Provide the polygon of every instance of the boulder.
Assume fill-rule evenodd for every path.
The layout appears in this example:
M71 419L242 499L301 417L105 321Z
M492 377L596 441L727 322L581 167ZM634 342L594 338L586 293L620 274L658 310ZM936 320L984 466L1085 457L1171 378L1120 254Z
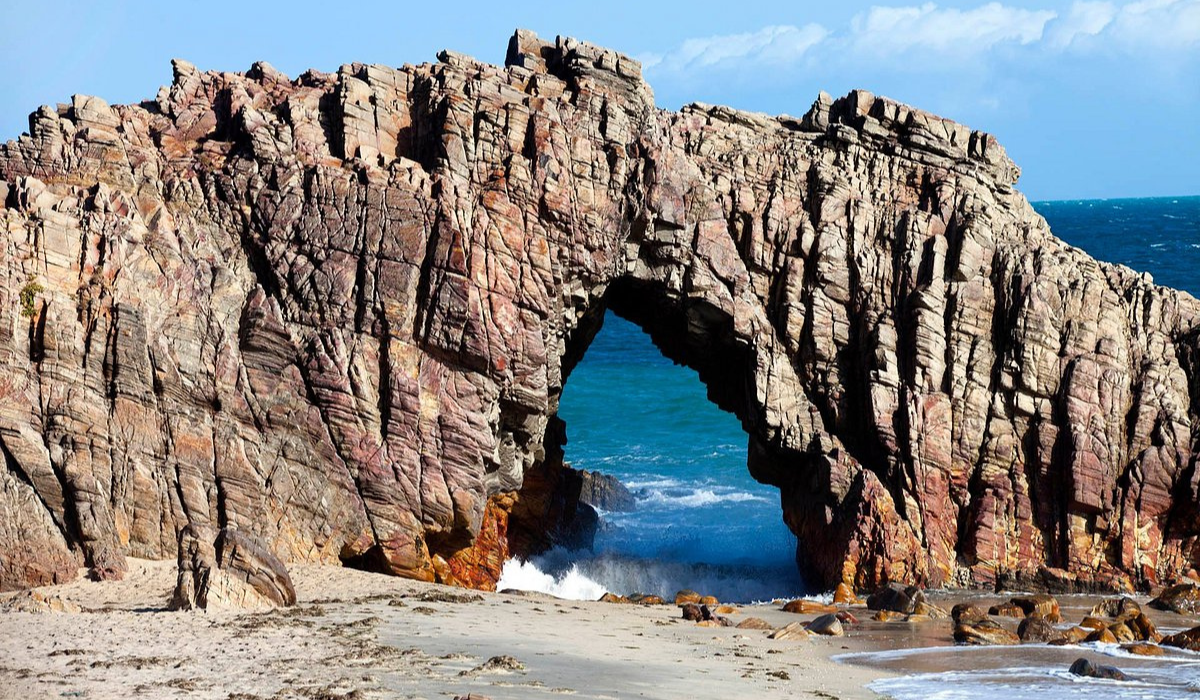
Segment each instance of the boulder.
M843 625L836 615L827 613L819 616L806 625L806 630L813 634L828 636L843 636L845 633Z
M698 622L706 619L702 608L698 604L692 603L685 603L680 606L682 613L682 619L689 621Z
M579 496L579 500L595 508L611 512L627 512L635 510L637 505L636 499L626 486L613 476L585 470L579 470L581 484Z
M1119 640L1109 628L1103 629L1091 632L1084 640L1085 642L1096 643L1117 644Z
M850 586L844 582L838 584L833 594L832 601L835 605L851 605L858 604L860 601Z
M755 617L750 617L743 620L735 626L739 629L744 629L767 630L773 629L772 625L763 619Z
M1164 648L1156 644L1145 642L1134 642L1121 645L1121 649L1131 654L1142 656L1161 656L1165 654Z
M1018 628L1018 636L1023 643L1047 643L1062 636L1043 615L1035 613L1022 620Z
M632 602L627 597L610 592L606 592L597 600L600 602L622 604L629 604Z
M1128 680L1128 676L1115 667L1103 665L1096 665L1084 658L1079 658L1069 667L1069 672L1078 676L1121 681Z
M785 612L808 615L812 614L835 613L838 609L836 606L824 604L818 601L803 599L798 599L787 602L781 609Z
M980 623L988 618L988 614L981 608L975 604L971 603L959 603L952 608L950 615L954 622L971 625Z
M1161 645L1170 646L1185 649L1191 651L1200 652L1200 626L1162 638Z
M1079 626L1074 626L1062 632L1061 637L1050 642L1052 644L1058 644L1062 645L1069 644L1078 644L1084 641L1092 631Z
M701 595L695 591L689 589L685 589L677 592L674 599L676 605L682 605L688 603L700 604L701 600Z
M884 622L905 621L908 616L903 613L887 610L880 610L875 612L871 619L877 621Z
M872 610L886 610L909 614L913 613L917 604L925 600L924 592L917 586L908 586L898 582L892 582L879 588L866 599L867 607Z
M1111 633L1118 643L1130 643L1138 640L1137 636L1129 626L1123 622L1116 622L1108 627L1108 631Z
M1092 608L1090 615L1094 617L1100 617L1115 618L1129 616L1134 616L1142 612L1141 606L1134 600L1126 596L1119 596L1121 597L1110 598L1100 602Z
M1048 594L1035 594L1029 596L1013 597L1010 602L1021 609L1025 617L1026 616L1036 613L1041 615L1053 624L1061 621L1061 615L1059 603L1054 597Z
M1137 640L1140 641L1160 642L1162 637L1155 624L1146 614L1139 612L1138 614L1124 619L1125 624L1133 631Z
M170 607L177 610L221 608L244 609L262 609L295 605L296 593L286 568L279 558L249 533L231 528L222 529L213 539L211 528L190 524L181 530L179 537L178 576Z
M1079 626L1092 631L1106 629L1110 623L1097 617L1091 616L1084 617Z
M0 600L0 610L11 612L44 613L78 613L82 611L80 606L58 595L47 595L32 588L6 597Z
M1188 615L1196 614L1200 609L1200 586L1189 583L1181 583L1167 587L1155 598L1149 602L1150 606L1157 609Z
M955 625L953 636L956 643L962 645L1013 645L1018 644L1022 641L1017 634L1001 626L993 620L988 619L975 624L966 624L960 623Z
M702 596L700 600L700 604L711 606L715 606L719 605L719 601L716 597L712 596Z
M912 614L926 617L930 619L946 619L950 618L950 614L942 608L926 601L921 601L916 603Z
M768 639L779 640L806 640L810 637L810 633L806 630L803 624L799 622L794 622L777 629L776 629L768 635Z
M1025 610L1014 603L1010 602L1006 602L991 606L987 613L992 616L1009 617L1014 617L1019 618L1025 616Z

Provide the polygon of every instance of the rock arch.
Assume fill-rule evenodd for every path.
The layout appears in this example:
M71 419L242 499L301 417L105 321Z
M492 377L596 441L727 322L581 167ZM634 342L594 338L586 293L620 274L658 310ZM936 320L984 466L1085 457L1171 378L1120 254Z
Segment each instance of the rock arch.
M635 60L569 38L550 43L518 31L503 69L446 51L436 64L391 68L356 64L291 80L264 63L243 74L202 72L176 61L173 82L152 101L115 108L88 96L31 115L29 134L0 148L4 256L0 260L0 395L0 589L66 579L82 564L98 577L120 576L126 556L174 557L177 533L188 524L250 530L285 559L352 563L403 575L487 587L512 546L536 547L575 507L559 483L556 403L565 379L609 305L647 328L668 355L697 368L714 401L736 412L749 436L749 467L756 478L780 487L785 519L802 542L798 558L814 581L867 587L891 579L938 584L1128 587L1150 585L1196 566L1199 526L1194 443L1198 303L1125 268L1099 263L1057 240L1014 187L1019 172L991 136L858 90L836 101L822 95L802 118L770 117L703 105L659 111Z

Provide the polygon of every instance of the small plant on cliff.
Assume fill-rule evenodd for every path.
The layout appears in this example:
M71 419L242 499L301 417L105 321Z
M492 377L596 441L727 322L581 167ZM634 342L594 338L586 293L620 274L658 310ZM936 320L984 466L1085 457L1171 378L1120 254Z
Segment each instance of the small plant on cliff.
M45 289L35 281L30 280L22 288L19 295L22 315L28 318L33 318L36 314L36 303L37 295Z

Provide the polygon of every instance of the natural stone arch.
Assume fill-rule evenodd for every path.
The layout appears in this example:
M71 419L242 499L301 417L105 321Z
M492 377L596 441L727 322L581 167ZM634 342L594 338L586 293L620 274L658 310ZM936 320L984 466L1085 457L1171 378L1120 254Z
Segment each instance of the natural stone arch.
M261 63L245 74L201 72L183 61L155 101L115 108L87 96L32 115L30 134L0 148L0 214L5 222L0 287L11 300L38 286L33 305L0 305L0 447L0 588L67 579L81 563L99 577L121 576L125 556L174 557L178 533L189 524L247 530L286 560L349 562L405 576L490 586L511 546L537 546L573 508L557 487L557 397L598 316L609 305L651 330L667 353L699 369L714 401L736 412L749 436L749 469L777 487L812 582L869 587L885 580L983 585L1148 586L1196 566L1199 526L1195 458L1197 301L1118 266L1101 264L1056 239L1014 186L1019 172L991 136L861 91L835 101L823 95L798 120L693 104L676 113L657 109L635 60L569 38L550 43L518 31L503 69L445 51L437 64L392 68L354 64L292 80Z

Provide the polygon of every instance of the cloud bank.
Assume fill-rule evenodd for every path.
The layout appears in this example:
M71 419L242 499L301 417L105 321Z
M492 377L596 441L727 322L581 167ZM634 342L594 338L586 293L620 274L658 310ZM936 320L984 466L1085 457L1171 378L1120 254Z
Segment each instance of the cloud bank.
M847 60L890 60L928 68L953 67L956 61L980 60L1001 49L1017 49L1050 54L1096 52L1118 52L1135 56L1173 52L1200 52L1200 0L1139 0L1118 5L1108 1L1078 0L1064 10L1019 8L992 1L971 9L942 8L932 2L904 7L875 6L851 18L847 26L837 31L818 24L768 26L757 31L688 39L667 52L640 56L648 72L659 75L697 73L745 68L794 66L804 61Z

